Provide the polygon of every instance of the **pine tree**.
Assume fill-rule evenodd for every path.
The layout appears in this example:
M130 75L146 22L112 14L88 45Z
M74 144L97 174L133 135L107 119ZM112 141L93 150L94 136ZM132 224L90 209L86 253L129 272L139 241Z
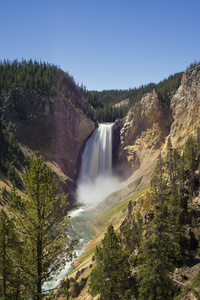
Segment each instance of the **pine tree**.
M173 244L169 234L166 229L166 222L161 221L160 211L154 215L154 219L148 229L148 234L143 240L140 246L140 253L138 256L138 271L137 275L138 291L138 300L145 300L147 299L152 300L160 300L173 299L174 291L174 286L173 281L169 275L173 270L174 267L172 258L176 249Z
M171 231L173 232L173 238L175 242L179 245L180 253L177 259L177 263L182 261L184 256L185 246L185 239L183 221L183 213L184 211L183 207L184 199L182 198L184 189L184 181L185 183L184 174L184 167L183 160L177 150L173 148L169 137L167 148L167 158L168 182L168 191L169 195L168 200L168 219L169 217Z
M161 152L158 157L157 162L154 173L152 177L151 183L152 199L152 204L158 204L158 202L161 206L164 205L164 202L168 193L167 182L166 182L164 174L165 170L165 164L161 154Z
M196 152L194 140L193 136L189 136L186 142L184 152L185 164L188 174L187 179L188 177L188 185L190 200L193 195L193 193L196 188L196 177L195 172L197 168L196 156Z
M102 241L102 247L97 247L95 253L97 264L91 272L89 288L89 292L92 296L100 294L100 299L105 300L130 299L130 293L131 293L129 284L130 268L127 255L123 252L120 244L120 240L114 230L113 226L111 224L107 230Z
M165 165L160 153L156 166L151 185L152 190L151 195L154 206L152 211L153 215L153 220L148 222L145 229L146 233L140 245L138 259L138 271L137 275L138 291L138 299L141 300L158 300L172 299L175 291L173 281L169 275L174 269L176 260L179 254L179 244L174 240L173 229L173 220L170 219L170 205L167 180L164 175Z
M167 167L170 180L170 182L172 182L174 178L174 165L173 154L173 150L171 140L169 136L167 143Z
M0 297L3 296L7 299L19 299L20 293L19 289L20 285L19 280L18 273L16 269L16 258L14 261L14 255L17 251L18 246L19 242L16 234L15 229L13 224L4 210L2 209L0 213Z
M24 275L25 290L31 295L29 297L37 300L42 299L42 286L45 281L50 280L55 273L64 265L64 263L72 257L73 242L71 243L67 240L66 229L68 226L69 218L65 216L67 203L65 197L58 194L58 185L50 170L37 152L36 155L32 160L29 171L27 168L24 177L25 191L28 198L21 198L14 189L12 197L13 199L11 206L11 211L15 216L14 220L16 228L21 236L21 250L20 267Z

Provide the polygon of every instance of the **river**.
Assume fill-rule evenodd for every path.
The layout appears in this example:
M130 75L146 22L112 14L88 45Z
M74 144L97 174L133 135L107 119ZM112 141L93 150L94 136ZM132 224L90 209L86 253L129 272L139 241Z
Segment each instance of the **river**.
M80 208L69 213L70 217L70 226L68 229L68 240L77 239L78 243L75 247L76 256L79 257L84 251L89 242L95 234L94 229L89 225L89 221L93 218L93 214L91 208L95 207L99 202L103 200L111 193L119 188L120 182L112 173L112 148L113 124L107 123L109 124L99 124L98 128L93 133L86 143L84 151L82 155L81 165L78 182L77 197L77 201L83 205ZM50 282L46 282L43 286L43 290L48 290L56 288L64 277L73 269L73 261L66 264L64 269Z

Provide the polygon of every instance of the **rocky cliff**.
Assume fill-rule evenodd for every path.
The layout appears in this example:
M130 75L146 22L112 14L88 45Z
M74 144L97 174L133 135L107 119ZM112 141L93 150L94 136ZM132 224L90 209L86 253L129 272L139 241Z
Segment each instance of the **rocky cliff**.
M134 172L140 169L145 172L152 163L152 159L156 157L158 152L165 141L166 136L169 134L171 125L173 121L172 112L168 104L164 103L162 98L154 89L153 91L143 96L140 102L135 105L128 113L124 119L115 121L115 131L116 141L114 157L114 162L117 167L118 172L127 178Z
M139 176L145 173L155 161L160 151L164 151L166 147L166 141L168 136L170 135L173 146L175 147L183 145L189 135L193 133L200 124L200 65L194 68L185 72L182 78L181 85L171 99L171 103L165 103L160 95L155 90L143 96L140 102L135 105L128 113L124 119L116 121L114 126L115 132L114 159L114 163L118 172L126 178L130 177L133 174Z
M39 150L59 177L62 176L62 182L64 182L65 192L75 189L75 181L77 174L80 157L80 153L86 140L95 128L95 124L84 117L83 114L76 109L65 100L57 98L45 97L35 92L31 92L24 89L16 88L11 90L6 96L1 98L1 117L2 123L7 130L7 131L12 132L19 142L32 150ZM88 105L86 102L82 105Z
M175 146L179 146L183 144L191 133L193 133L200 124L200 65L185 72L182 78L181 84L179 88L175 94L172 98L171 103L171 108L174 120L171 127L170 134L172 142Z

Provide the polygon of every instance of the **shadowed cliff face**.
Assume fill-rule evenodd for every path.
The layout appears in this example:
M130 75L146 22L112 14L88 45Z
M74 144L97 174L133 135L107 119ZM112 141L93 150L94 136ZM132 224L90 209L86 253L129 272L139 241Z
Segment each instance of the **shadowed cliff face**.
M67 186L72 186L75 190L75 181L77 174L80 153L86 140L95 128L95 124L85 118L80 112L63 100L56 98L48 98L42 97L38 94L20 89L14 89L9 93L5 99L1 99L2 123L8 131L13 132L19 142L27 146L32 150L37 150L48 160L54 162L54 166L59 166L54 171L60 169L67 182ZM85 106L89 105L86 101Z
M194 133L197 127L200 126L200 66L198 66L184 73L180 86L172 98L170 106L165 104L159 94L154 90L150 93L147 94L130 110L125 118L115 122L115 128L114 163L119 173L126 179L132 175L137 173L141 175L145 173L151 165L155 162L160 151L164 152L166 148L167 137L170 135L171 140L174 147L180 146L184 144L190 134Z

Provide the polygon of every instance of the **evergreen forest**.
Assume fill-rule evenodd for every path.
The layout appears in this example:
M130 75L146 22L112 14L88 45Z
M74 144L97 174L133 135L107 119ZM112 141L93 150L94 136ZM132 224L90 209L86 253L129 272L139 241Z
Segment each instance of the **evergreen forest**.
M89 118L94 121L101 122L114 122L115 119L124 117L127 112L136 102L140 101L143 95L151 91L155 88L160 94L164 102L168 104L174 92L176 91L180 84L183 72L172 75L157 84L153 83L136 88L131 88L128 90L109 90L100 92L94 91L88 91L82 83L80 87L69 73L65 72L55 65L43 62L38 62L31 59L28 61L22 59L21 63L17 60L12 61L6 60L0 62L0 93L1 97L5 97L10 90L17 88L39 93L42 97L59 97L73 106L80 110ZM129 99L129 104L116 107L115 105L125 99ZM90 105L83 104L84 101Z

